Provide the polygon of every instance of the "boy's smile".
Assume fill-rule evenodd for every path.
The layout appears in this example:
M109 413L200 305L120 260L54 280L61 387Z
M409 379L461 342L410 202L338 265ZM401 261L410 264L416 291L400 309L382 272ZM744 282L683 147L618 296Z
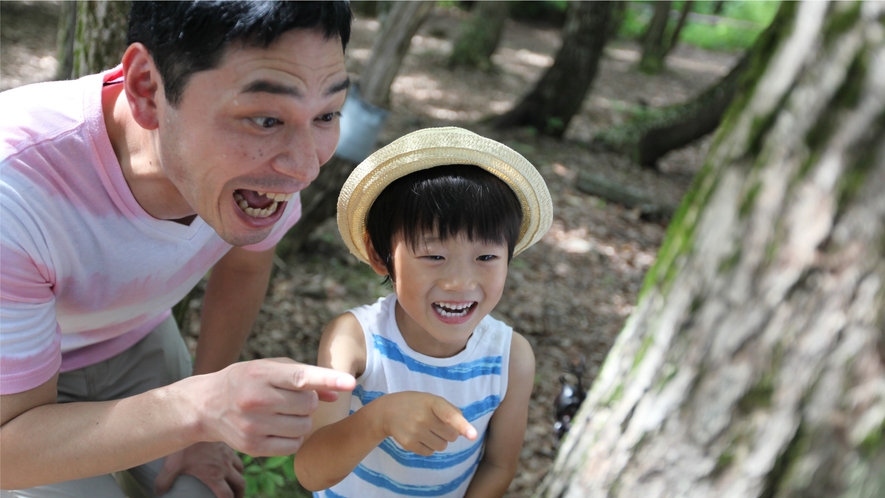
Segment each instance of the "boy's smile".
M401 332L408 345L417 352L431 357L450 357L463 350L477 325L498 303L502 295L508 267L507 245L468 240L464 235L442 241L437 238L425 238L414 250L400 237L396 237L392 249L394 273L392 280L397 296L396 320Z

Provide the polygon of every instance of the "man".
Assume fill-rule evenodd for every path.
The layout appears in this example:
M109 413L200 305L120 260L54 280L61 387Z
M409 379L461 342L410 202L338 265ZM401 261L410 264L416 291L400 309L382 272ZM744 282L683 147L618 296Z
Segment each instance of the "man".
M297 193L313 180L337 147L338 118L348 84L343 55L350 33L351 14L347 2L132 2L128 46L120 67L75 81L25 86L0 95L0 217L0 273L0 487L4 496L123 496L110 473L128 469L147 491L180 496L243 496L242 465L231 448L255 455L287 455L297 451L319 399L329 400L354 386L353 377L281 359L234 363L266 293L275 244L301 214ZM194 368L169 311L210 269Z

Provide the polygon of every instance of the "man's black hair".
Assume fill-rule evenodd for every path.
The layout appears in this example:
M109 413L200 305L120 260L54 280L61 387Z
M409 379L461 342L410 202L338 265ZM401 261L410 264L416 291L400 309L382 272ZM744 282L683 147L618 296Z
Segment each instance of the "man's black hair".
M395 236L400 236L413 250L417 248L425 234L432 233L443 241L463 235L469 240L508 245L508 263L518 239L523 217L522 207L514 191L502 180L480 167L464 165L447 165L417 171L394 181L382 191L371 207L367 216L366 225L374 249L386 264L389 275L393 275L392 247Z
M173 106L178 105L190 75L217 67L227 47L234 42L240 42L244 46L267 47L285 33L293 29L320 29L327 39L340 38L343 50L350 39L352 15L348 1L320 1L316 2L288 1L223 1L133 1L130 11L127 44L139 42L147 47L162 77L167 101Z

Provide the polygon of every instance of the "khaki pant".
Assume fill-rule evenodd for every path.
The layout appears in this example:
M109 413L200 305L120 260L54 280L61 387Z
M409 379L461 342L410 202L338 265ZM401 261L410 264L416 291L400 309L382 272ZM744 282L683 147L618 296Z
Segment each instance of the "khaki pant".
M170 317L159 325L142 340L127 350L105 361L81 369L59 374L57 403L80 401L102 401L124 398L175 382L191 374L191 359L174 320ZM0 491L0 498L125 498L154 497L154 481L163 464L163 458L122 472L15 491ZM213 493L199 480L189 475L180 475L171 489L164 497L214 497Z

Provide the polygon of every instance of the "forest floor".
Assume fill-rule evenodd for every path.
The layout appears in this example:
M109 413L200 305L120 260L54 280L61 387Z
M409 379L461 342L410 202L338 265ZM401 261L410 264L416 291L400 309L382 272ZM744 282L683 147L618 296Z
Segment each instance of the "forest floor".
M630 108L641 104L659 106L684 102L724 76L739 54L711 52L679 45L668 59L665 72L652 76L639 73L635 67L640 55L634 42L614 41L609 45L590 93L561 141L542 137L528 130L497 132L481 122L483 117L502 113L517 103L552 61L560 42L558 28L508 21L491 72L447 69L445 61L465 14L455 9L436 8L414 39L392 88L390 116L378 139L380 145L421 127L459 125L503 142L525 155L546 179L554 202L554 225L542 241L512 260L504 296L493 314L525 335L534 348L537 372L519 470L507 496L513 498L530 497L553 462L558 443L553 430L553 402L560 389L559 377L583 357L586 361L585 384L591 382L634 305L645 273L653 263L665 232L665 222L643 220L638 212L582 193L575 188L575 176L584 169L640 191L662 204L677 205L704 159L710 137L663 157L658 172L641 168L622 155L598 152L585 145L598 130L626 119ZM333 220L328 220L315 232L302 252L281 254L265 303L242 355L243 359L283 356L313 364L320 334L328 320L354 306L368 303L389 292L367 265L359 264L342 243ZM55 31L59 6L52 2L0 2L0 90L51 78L55 68ZM370 56L372 42L380 24L376 20L357 17L346 63L355 81ZM193 349L199 329L200 292L192 300L183 333Z

